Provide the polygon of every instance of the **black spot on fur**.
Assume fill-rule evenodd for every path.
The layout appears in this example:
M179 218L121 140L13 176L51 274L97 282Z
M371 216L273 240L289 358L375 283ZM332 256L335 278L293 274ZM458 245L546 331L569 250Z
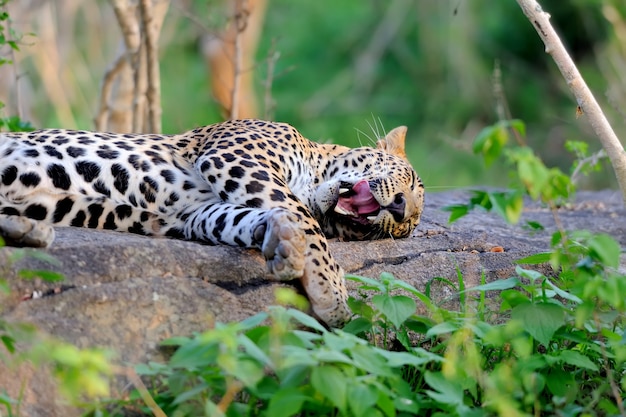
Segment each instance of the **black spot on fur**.
M147 234L146 233L142 224L138 222L134 222L133 225L128 228L128 231L132 233L143 235Z
M29 157L35 158L39 156L40 154L38 150L34 149L30 148L32 149L27 149L23 152L24 156Z
M67 151L68 155L74 158L81 157L79 156L83 156L86 154L86 150L84 148L80 148L71 146L67 148Z
M247 160L244 160L240 161L240 164L245 167L250 168L255 167L259 164L258 163L253 161Z
M115 208L115 212L118 217L119 220L123 220L131 216L132 212L132 207L128 205L120 205Z
M114 178L114 186L116 190L123 194L127 191L129 184L129 180L130 176L128 170L121 165L116 163L111 166L111 173Z
M195 184L189 181L185 181L183 184L183 190L188 190L196 188Z
M177 228L170 228L165 234L166 237L169 237L179 239L184 239L185 237L183 231Z
M69 139L67 138L55 138L57 139L53 139L51 142L56 145L61 145L65 144L69 142Z
M268 175L267 171L261 170L260 171L252 173L251 175L252 177L261 181L269 181L269 173Z
M54 147L50 145L45 145L44 148L45 153L50 156L58 159L61 160L63 159L63 155Z
M215 167L218 170L222 169L224 167L224 163L222 161L219 157L212 157L211 160L212 160Z
M75 165L77 173L83 177L87 182L91 182L100 175L100 168L97 164L93 162L83 161L78 161Z
M271 194L270 195L270 199L273 201L281 201L279 202L285 201L286 197L284 193L282 191L278 190L273 190Z
M90 215L87 227L92 228L96 228L98 227L99 219L102 214L104 210L104 208L99 204L94 204L96 203L89 205L87 209Z
M16 180L18 171L16 166L11 165L5 168L2 173L2 184L7 186L10 185Z
M266 187L261 183L257 181L252 181L246 185L246 192L249 194L259 193L263 191Z
M205 161L201 164L200 169L202 173L204 173L209 170L211 169L211 163L207 161Z
M52 218L53 223L57 223L61 222L66 215L70 212L75 202L69 197L64 198L64 199L57 201L53 215L53 220Z
M16 209L12 207L3 207L0 211L0 213L7 215L14 216L18 216L22 214Z
M24 215L30 218L37 220L43 220L46 218L47 214L47 209L43 205L37 204L30 204L24 211Z
M101 149L95 152L100 157L104 159L117 159L119 156L119 151L112 149Z
M158 152L152 151L146 151L145 154L150 157L152 162L156 165L165 164L166 160L162 158L160 154Z
M58 164L50 164L47 169L47 173L48 177L52 180L54 187L64 190L68 190L71 185L71 180L65 169L62 165Z
M230 179L226 181L225 184L224 188L227 193L231 193L239 188L239 183Z
M106 196L106 197L110 197L111 196L111 192L109 188L100 180L98 180L94 183L93 187L95 191L100 193Z
M249 207L256 208L262 207L263 203L263 200L259 198L252 198L254 199L247 200L245 203L245 205Z
M170 170L165 169L160 172L160 175L164 178L166 182L171 184L175 183L176 177L174 173Z
M78 227L84 227L84 226L86 219L86 215L84 211L80 210L72 220L70 224L71 226Z
M113 212L109 212L106 217L105 224L104 222L103 229L113 230L117 229L117 226L115 222L115 216Z
M250 212L250 210L243 210L234 217L233 222L233 226L237 226L242 219L247 216Z
M245 174L245 172L243 168L239 166L235 166L231 168L228 173L233 178L242 178Z
M20 181L24 186L29 187L33 187L37 186L40 182L42 178L36 173L31 173L26 173L19 176Z

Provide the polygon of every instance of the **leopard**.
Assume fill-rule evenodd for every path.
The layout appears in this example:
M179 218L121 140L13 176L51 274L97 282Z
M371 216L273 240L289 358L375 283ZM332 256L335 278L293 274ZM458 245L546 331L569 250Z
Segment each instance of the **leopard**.
M375 145L352 148L341 145L311 141L289 124L255 119L222 121L179 134L115 133L57 129L0 133L0 235L9 246L49 247L54 241L55 227L66 226L94 228L195 241L209 245L227 245L258 250L264 257L269 278L278 281L299 280L309 301L313 315L329 327L341 327L350 317L344 271L330 253L329 240L367 240L409 237L419 223L424 203L424 185L407 158L405 148L406 126L397 127L378 139Z

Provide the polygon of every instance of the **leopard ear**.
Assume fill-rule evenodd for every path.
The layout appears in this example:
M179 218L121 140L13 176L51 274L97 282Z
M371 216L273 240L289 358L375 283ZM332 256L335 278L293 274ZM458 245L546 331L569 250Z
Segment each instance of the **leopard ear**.
M406 160L407 156L405 150L405 138L407 130L407 126L399 126L390 131L385 137L380 139L377 143L377 148L380 149L385 150L387 153L395 155Z

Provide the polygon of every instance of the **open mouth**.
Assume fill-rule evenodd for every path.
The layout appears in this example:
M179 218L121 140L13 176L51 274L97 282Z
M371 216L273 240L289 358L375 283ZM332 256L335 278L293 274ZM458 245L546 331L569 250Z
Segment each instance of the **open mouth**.
M381 207L371 192L369 182L365 180L361 180L353 185L346 183L342 183L339 192L338 200L334 208L335 212L341 215L346 216L359 223L364 224L370 224L374 222L380 211Z

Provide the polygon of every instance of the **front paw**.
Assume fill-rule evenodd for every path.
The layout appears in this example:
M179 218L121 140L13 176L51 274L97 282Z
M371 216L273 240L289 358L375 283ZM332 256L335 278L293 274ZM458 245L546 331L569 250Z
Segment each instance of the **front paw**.
M268 271L278 280L283 281L290 280L302 277L305 266L306 236L301 227L297 216L283 209L274 209L269 212L266 221L259 225L254 231L254 236L255 240L262 242L261 249L266 260Z
M6 241L9 246L47 247L53 242L55 235L54 230L50 225L22 216L10 216L0 215L0 234Z

